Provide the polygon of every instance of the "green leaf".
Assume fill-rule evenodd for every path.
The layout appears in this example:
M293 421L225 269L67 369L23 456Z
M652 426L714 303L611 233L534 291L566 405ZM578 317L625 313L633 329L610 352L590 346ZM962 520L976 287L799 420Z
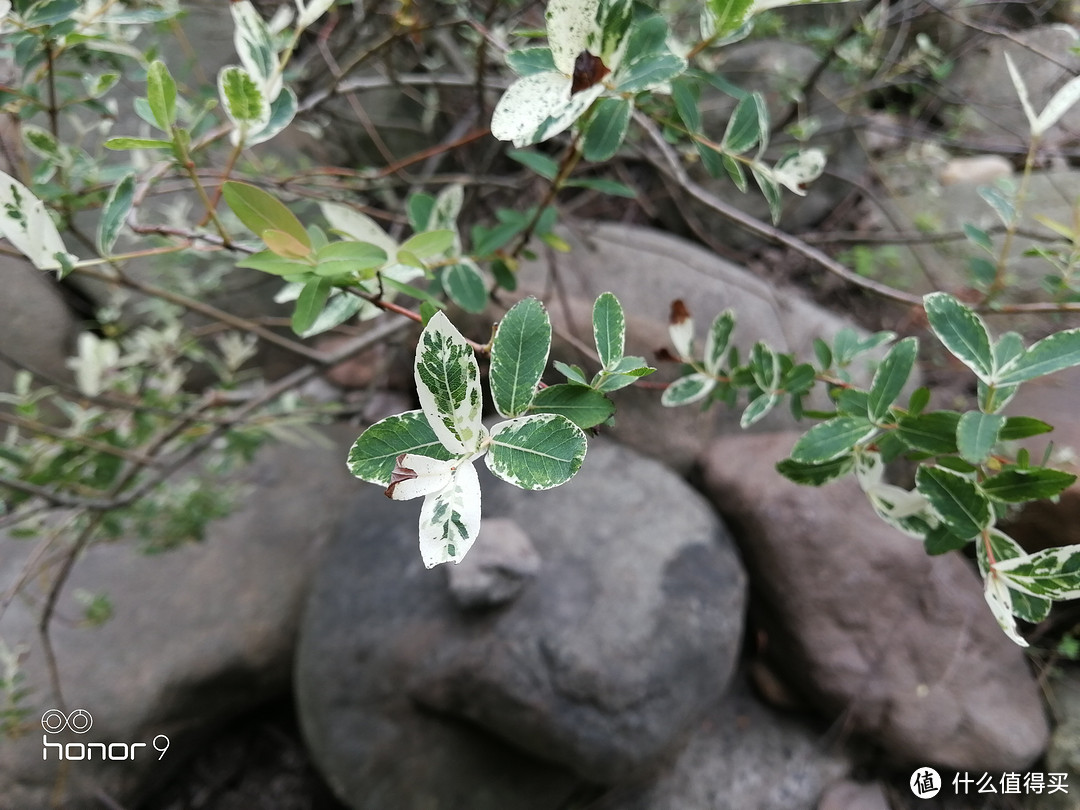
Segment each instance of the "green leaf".
M585 386L589 385L582 369L575 365L569 365L561 361L557 360L553 362L554 367L568 379L572 383L576 383Z
M634 93L652 89L675 78L684 72L687 66L686 60L669 52L658 53L654 52L630 59L619 69L616 90L622 93Z
M407 201L407 213L411 227L418 233L427 230L436 204L435 198L425 193L419 192L410 196Z
M135 183L134 173L127 173L111 190L102 210L97 233L97 246L100 253L104 256L110 255L133 204Z
M310 329L317 319L325 306L332 287L330 280L326 278L318 278L306 283L297 299L292 319L292 330L299 335Z
M449 451L458 456L470 455L478 451L483 434L483 427L481 423L482 405L478 365L471 347L443 312L436 312L421 334L415 357L414 374L420 404L434 431Z
M1005 226L1011 226L1016 217L1016 209L1011 196L994 187L982 186L977 189L977 193L994 209Z
M940 524L929 531L924 538L924 544L927 554L933 556L944 554L956 550L960 550L969 544L970 539L958 537L944 524Z
M416 256L422 259L441 254L453 246L455 237L455 231L447 229L439 229L416 234L411 237L402 244L400 249Z
M962 458L972 464L981 464L987 459L992 449L997 442L999 433L1007 418L999 414L989 414L978 411L968 411L961 416L957 428L957 448Z
M505 59L508 66L519 76L525 76L537 73L554 72L556 69L550 48L542 47L533 47L510 51L506 55Z
M1031 417L1008 417L999 434L999 441L1013 441L1051 432L1054 428L1045 422Z
M790 394L796 395L808 392L813 386L816 380L816 373L814 367L808 363L803 363L792 367L781 379L781 386L784 391Z
M690 404L704 399L713 389L716 383L715 379L700 373L693 373L675 380L664 391L661 398L661 404L666 407L675 407Z
M994 249L991 239L987 232L969 223L964 223L963 230L968 239L978 247L988 252L993 253Z
M1007 385L1019 383L1075 366L1080 365L1080 329L1070 329L1053 334L1037 342L1026 351L1001 368L995 376L993 382L999 385Z
M276 229L269 229L262 232L261 236L269 250L281 257L289 259L303 259L309 257L311 253L311 247L303 244L290 234Z
M391 482L391 476L397 457L403 454L412 453L447 460L453 457L442 444L431 428L422 411L414 410L388 417L370 426L356 441L349 452L347 465L353 475L367 482L388 486Z
M409 296L416 299L433 308L432 315L435 310L445 309L446 305L441 301L425 290L421 289L400 281L387 274L383 273L380 275L382 284L387 288L391 289ZM427 322L425 318L424 322L425 326Z
M286 206L270 194L255 186L235 181L227 181L223 186L223 197L226 204L247 228L261 238L263 233L268 230L284 231L310 250L312 246L310 236L299 221Z
M564 187L585 188L613 196L636 200L637 194L634 190L619 182L601 177L572 178L563 183Z
M173 146L173 142L169 140L142 138L126 137L109 138L104 144L105 148L116 151L122 151L145 148L154 149L171 149Z
M716 375L720 372L723 362L735 324L735 318L734 313L730 308L716 316L706 338L704 353L704 364L707 371L711 374Z
M366 301L356 296L348 294L339 294L330 296L324 308L311 326L298 336L308 338L325 332L336 327L350 319L368 305Z
M226 66L219 71L218 80L219 95L227 114L239 132L244 134L258 131L268 123L270 118L270 104L257 83L243 68L236 66Z
M715 36L721 36L735 31L739 29L748 16L753 5L753 0L707 0L707 8L713 19L713 28Z
M741 193L745 193L749 187L742 164L737 161L729 155L723 154L721 157L721 164L728 175ZM699 154L704 155L701 148L698 148ZM695 146L703 146L695 142Z
M701 118L698 106L698 100L695 83L691 79L684 77L680 77L671 83L672 98L679 116L690 133L698 133L701 129Z
M936 411L928 413L904 417L899 421L897 432L902 440L911 447L931 454L945 454L957 452L956 439L960 417L959 413L951 411Z
M919 492L926 497L935 511L956 536L968 539L974 537L990 526L993 516L989 500L970 479L939 466L923 464L916 472L916 486Z
M1046 468L1035 468L1025 469L1009 467L982 483L982 490L992 499L1007 503L1022 503L1027 501L1047 499L1056 496L1074 483L1078 477L1063 471Z
M479 269L472 260L466 258L459 262L445 267L441 274L441 284L453 302L468 312L477 313L483 312L487 304L488 294L484 279Z
M888 415L891 407L901 393L909 378L917 357L918 343L917 338L909 337L896 343L890 350L879 366L872 381L868 396L868 415L871 421L881 423Z
M789 458L778 463L776 467L779 472L793 482L803 485L818 486L833 480L841 478L850 473L854 467L854 457L850 454L845 454L826 462L813 464L795 461Z
M949 351L972 370L982 380L990 382L994 369L994 360L988 331L982 319L972 310L947 293L936 292L923 296L924 307L932 330Z
M740 100L730 118L721 143L722 149L735 154L740 154L750 149L759 142L762 135L758 110L758 103L751 93Z
M629 99L605 97L598 100L592 117L585 132L583 152L585 160L596 162L608 161L616 154L627 133L633 105Z
M535 397L529 410L533 413L558 414L565 417L584 430L607 422L615 412L615 406L609 398L595 389L579 384L567 383L549 386L540 390Z
M506 152L507 156L525 166L547 180L555 180L559 170L558 163L547 156L538 153L515 149L511 149Z
M421 509L419 527L421 555L425 566L429 568L447 562L459 563L471 547L479 532L481 493L475 468L472 462L463 461L456 469L449 486L442 490L426 497Z
M343 241L328 244L318 250L315 257L317 264L313 271L318 275L331 277L354 273L362 273L384 265L387 260L387 254L382 248L370 243Z
M147 75L147 99L154 118L159 128L169 133L176 120L176 98L177 94L176 85L166 65L159 60L155 60L149 67Z
M864 417L850 416L840 416L827 420L816 425L798 439L792 449L791 460L805 464L819 464L836 459L850 452L852 448L867 441L877 433L877 428Z
M594 302L592 317L594 341L602 364L605 369L611 370L618 361L622 359L625 347L625 332L626 324L624 312L618 299L611 292L604 292Z
M498 325L491 347L490 388L497 411L504 417L515 417L527 412L536 394L536 390L546 365L550 348L552 331L548 314L537 299L530 297L520 301L508 311Z
M545 490L561 485L574 476L580 467L587 449L587 439L582 430L565 417L557 414L537 414L512 419L496 425L491 434L490 449L484 459L492 473L502 480L524 489L533 490Z
M252 269L278 276L289 276L311 272L313 268L305 262L284 258L268 250L241 259L236 263L236 267Z

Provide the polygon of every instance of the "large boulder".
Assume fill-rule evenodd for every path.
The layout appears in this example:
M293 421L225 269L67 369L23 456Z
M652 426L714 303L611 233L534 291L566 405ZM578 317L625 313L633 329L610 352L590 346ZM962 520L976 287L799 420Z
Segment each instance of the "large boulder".
M373 486L359 496L350 520L328 553L308 600L296 665L297 700L308 745L331 786L352 808L524 810L558 807L581 783L623 781L676 751L707 708L722 695L738 658L746 593L743 573L725 530L700 496L662 466L616 445L594 442L579 474L565 486L546 492L523 492L482 472L484 524L474 550L478 570L462 578L454 568L424 570L417 546L418 504L391 503Z
M801 487L782 478L773 466L789 452L797 434L728 437L713 443L702 457L704 486L723 514L733 522L759 596L765 658L812 707L845 722L847 728L871 738L898 761L923 765L933 763L961 770L995 771L1023 769L1047 746L1048 730L1038 686L1021 651L999 629L983 599L981 582L969 563L957 554L927 557L921 544L886 525L875 515L853 478L840 480L819 488Z
M50 631L67 715L82 708L93 723L83 734L58 730L45 715L60 704L51 692L46 659L38 639L36 622L42 599L37 583L51 580L32 559L35 542L0 536L0 593L6 593L28 564L30 577L17 600L0 616L0 640L19 657L23 683L29 687L23 733L0 746L0 807L43 808L58 794L66 810L101 807L101 794L130 807L179 766L215 730L243 711L288 691L295 634L308 579L326 539L337 529L342 508L360 484L346 472L344 460L356 430L344 426L329 433L332 442L303 448L281 445L268 446L232 483L245 493L232 514L209 525L204 541L152 556L137 552L129 542L91 545L80 557L59 600ZM125 743L124 757L102 762L91 748L70 748L72 757L89 750L87 761L60 761L54 743ZM82 595L107 593L114 615L99 627L81 626L75 621L83 612Z
M822 743L822 731L804 720L769 709L755 699L740 678L725 699L703 714L701 723L680 755L649 780L615 788L602 800L590 806L590 810L793 810L814 810L826 786L847 773L851 765L845 754Z

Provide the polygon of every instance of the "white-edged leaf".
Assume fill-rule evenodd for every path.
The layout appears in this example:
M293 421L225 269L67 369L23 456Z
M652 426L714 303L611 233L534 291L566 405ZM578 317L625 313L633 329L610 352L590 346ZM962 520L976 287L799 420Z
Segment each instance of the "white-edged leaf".
M924 296L923 303L931 327L935 334L951 353L967 366L982 380L990 382L994 368L994 359L989 334L984 322L975 312L947 293L935 292Z
M557 414L536 414L508 420L498 424L492 429L489 450L484 459L491 472L502 480L524 489L533 490L545 490L561 485L574 476L580 468L587 450L587 438L582 430L564 416Z
M58 270L63 267L56 254L67 257L66 261L74 260L67 250L45 205L22 184L4 172L0 172L0 235L7 239L18 251L27 257L36 268L44 270Z
M441 310L433 316L421 334L416 353L414 372L421 407L436 434L448 451L459 456L469 455L476 452L483 437L483 428L481 423L482 405L478 365L471 347Z
M957 429L957 447L962 458L972 464L981 464L987 459L998 439L998 435L1006 420L1005 415L984 413L980 411L968 411L961 416Z
M694 362L694 321L682 300L677 299L671 303L669 322L669 336L679 358L685 362Z
M129 213L133 204L135 183L134 173L128 173L112 188L102 210L97 233L97 248L104 257L110 254Z
M995 374L994 382L999 385L1011 385L1063 370L1080 364L1080 329L1070 329L1055 333L1037 342L1021 354L1015 357Z
M159 60L155 60L149 67L147 75L147 99L154 118L159 128L168 133L171 129L176 119L176 105L177 89L174 81L166 65Z
M447 487L425 498L421 511L419 525L419 538L422 559L427 569L446 562L459 563L471 547L479 532L481 513L481 492L475 468L471 461L462 460L458 465Z
M551 343L552 331L549 316L537 299L530 297L519 302L507 312L499 324L491 345L490 388L497 411L504 417L516 417L526 412L534 400L541 377L546 366Z
M282 87L277 55L272 36L265 22L250 0L231 0L229 6L235 25L234 38L235 47L242 64L250 76L258 85L267 100L267 107L276 98Z
M995 619L1005 634L1013 641L1021 647L1029 646L1027 641L1019 634L1013 614L1012 596L1009 588L1005 582L991 572L985 579L984 597Z
M466 311L473 313L482 313L488 303L488 293L484 278L478 266L472 259L467 257L443 268L440 279L442 286L452 301Z
M298 102L295 94L290 88L285 87L271 104L269 117L266 123L262 128L247 135L246 140L247 145L256 145L268 141L284 130L293 120L298 109Z
M335 0L312 0L305 4L304 0L295 0L298 14L297 19L296 26L298 30L303 30L310 26L317 20L328 10L333 6Z
M734 311L726 308L714 321L706 338L704 362L706 370L711 374L719 374L735 323Z
M1005 560L996 561L992 569L1005 579L1009 586L1027 594L1040 598L1056 600L1068 600L1080 598L1080 545L1071 545L1051 548Z
M746 429L762 419L780 402L781 396L773 391L761 394L752 400L744 410L740 417L740 427Z
M625 346L625 335L626 323L624 311L618 299L611 292L604 292L595 300L592 315L594 341L602 364L605 369L610 369L623 357Z
M438 459L418 454L408 453L397 456L391 475L391 481L386 491L386 495L394 500L408 500L436 493L449 486L458 465L471 463L458 458L446 459Z
M223 107L235 127L232 137L234 145L246 139L248 133L259 131L267 125L270 119L270 104L260 87L247 71L237 66L224 66L218 74L218 88Z
M700 401L710 394L717 382L713 378L701 373L693 373L675 380L664 391L661 398L661 404L666 407L675 407Z
M791 452L791 457L794 461L805 464L821 464L843 456L875 435L879 430L864 417L846 416L838 416L815 425L797 440Z
M880 423L889 413L889 409L900 395L913 369L918 349L918 342L916 338L910 337L900 341L892 347L877 369L868 394L868 416L874 423Z
M818 178L823 172L827 163L824 151L812 147L779 160L773 169L773 178L779 183L800 196L805 196L807 192L807 185Z

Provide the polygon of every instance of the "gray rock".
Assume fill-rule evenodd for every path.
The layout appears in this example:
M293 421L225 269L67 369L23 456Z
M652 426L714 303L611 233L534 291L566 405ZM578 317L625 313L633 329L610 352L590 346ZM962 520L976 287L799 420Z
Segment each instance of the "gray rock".
M0 391L11 392L15 372L20 368L27 368L53 379L68 379L70 374L66 364L78 327L76 318L66 305L58 288L47 275L20 258L0 254L0 274L5 282L0 302ZM36 383L44 384L47 380L39 378Z
M541 570L513 602L486 611L461 610L438 572L424 569L417 549L416 521L419 505L389 502L374 486L358 498L353 518L329 552L315 583L303 623L296 673L301 722L316 761L337 793L354 808L552 808L580 782L621 780L672 752L724 689L738 655L745 591L743 574L723 529L701 497L661 466L615 445L593 442L581 471L571 483L549 492L522 492L481 471L485 520L502 517L526 528L543 562ZM513 781L481 763L495 750L514 772Z
M881 783L861 783L848 780L843 780L832 785L825 791L818 805L817 810L890 810L890 804Z
M813 810L825 786L848 773L850 765L845 755L824 745L819 732L807 724L768 708L757 701L739 678L734 688L722 701L703 714L701 724L677 759L647 782L614 788L609 796L590 806L590 810L781 810Z
M812 340L817 336L828 340L851 322L817 306L793 289L779 289L745 270L688 241L647 228L611 223L586 223L567 237L573 252L558 258L558 263L537 262L522 266L521 285L536 292L560 288L565 295L549 297L548 305L557 334L568 331L588 346L592 345L591 308L596 296L605 291L615 292L626 310L628 330L626 353L640 355L651 361L657 349L670 346L668 322L671 301L681 297L694 315L700 347L711 321L726 308L734 309L737 320L733 341L744 358L754 343L761 339L778 351L791 351L802 360L813 360ZM742 432L737 423L745 400L734 410L717 405L704 412L697 406L668 409L660 405L660 391L636 386L615 393L612 397L618 407L613 435L620 441L679 470L688 470L705 442L723 432ZM754 428L764 430L795 426L787 407L779 407ZM571 346L557 340L552 357L596 368ZM679 374L675 363L662 363L657 373L646 378L646 385L673 379Z
M1044 772L1068 774L1065 780L1069 787L1069 792L1040 795L1032 794L1027 797L1025 806L1034 810L1076 810L1078 804L1076 792L1080 779L1080 681L1074 668L1056 668L1046 682L1049 703L1055 719L1055 726L1046 755Z
M458 564L445 567L449 591L459 606L465 609L497 606L513 600L541 568L541 559L527 534L514 521L497 518L489 518L483 521L473 552Z
M983 771L1017 770L1027 766L1043 751L1049 734L1038 688L1022 651L1002 634L983 599L981 581L960 555L926 556L921 544L880 522L853 479L844 479L819 488L801 487L782 478L772 466L790 450L796 434L723 438L710 446L702 458L705 489L738 529L741 545L760 597L760 623L769 642L764 655L812 707L834 718L843 717L846 728L870 737L898 761Z
M295 634L307 581L326 538L337 529L341 503L360 486L345 470L344 460L356 430L345 427L330 432L331 446L268 446L236 479L248 493L230 516L209 525L205 541L153 556L138 553L126 542L93 545L81 556L60 599L51 631L67 710L86 709L93 723L87 734L48 734L48 741L147 743L131 760L68 762L60 767L51 747L43 761L43 713L56 706L35 628L41 596L35 584L0 617L0 636L9 649L23 654L21 670L30 688L26 734L0 745L0 808L46 808L57 789L67 810L102 807L99 791L125 806L134 806L152 786L167 778L210 733L236 715L288 689ZM30 555L34 543L0 536L0 594L9 589ZM80 591L108 594L113 606L113 617L100 627L78 627ZM161 760L151 746L158 734L171 741Z

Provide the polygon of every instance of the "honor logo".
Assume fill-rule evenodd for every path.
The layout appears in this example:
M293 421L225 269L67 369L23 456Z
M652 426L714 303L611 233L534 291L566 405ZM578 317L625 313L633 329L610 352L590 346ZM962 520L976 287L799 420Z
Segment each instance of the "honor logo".
M57 734L67 729L77 734L84 734L93 726L93 719L89 712L84 709L76 709L66 715L58 709L49 709L42 717L42 726L47 733L43 735L43 760L50 760L50 751L58 761L64 760L77 761L98 759L116 761L135 760L137 749L147 747L146 742L70 742L65 744L48 741L48 733ZM159 753L158 760L162 759L170 744L169 738L162 733L153 738L151 745ZM141 752L144 756L149 752Z

